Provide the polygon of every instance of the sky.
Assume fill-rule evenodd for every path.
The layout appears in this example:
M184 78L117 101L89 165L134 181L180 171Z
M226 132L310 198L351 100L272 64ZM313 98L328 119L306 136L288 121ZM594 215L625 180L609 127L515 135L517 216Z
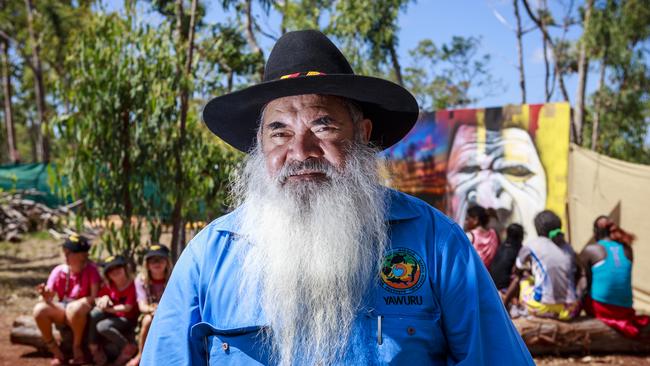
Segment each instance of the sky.
M399 43L398 52L402 66L407 65L410 59L408 51L416 47L420 40L430 38L437 46L450 41L454 35L481 38L481 54L488 53L492 57L489 68L493 78L500 81L501 86L494 95L482 96L477 102L469 107L489 107L520 103L521 95L518 82L516 38L513 29L515 22L514 12L511 0L456 0L452 1L432 0L421 0L409 5L399 18ZM524 57L528 103L544 103L544 68L541 33L535 29L524 36ZM206 23L223 22L226 16L216 1L206 1L207 6ZM261 16L258 11L257 16L263 29L270 34L279 35L279 15L271 13L269 18ZM567 0L548 0L551 11L557 18L561 18L563 4L571 2ZM577 76L565 77L567 89L573 105L577 84ZM588 76L587 95L596 89L596 71L593 66ZM274 42L271 38L261 36L259 40L268 55ZM106 5L108 10L120 9L123 2L119 0L107 0ZM520 7L524 28L531 28L532 23L522 7ZM575 26L567 35L567 39L578 39L581 29ZM156 14L144 15L144 19L150 21L160 21ZM563 100L557 86L552 101Z

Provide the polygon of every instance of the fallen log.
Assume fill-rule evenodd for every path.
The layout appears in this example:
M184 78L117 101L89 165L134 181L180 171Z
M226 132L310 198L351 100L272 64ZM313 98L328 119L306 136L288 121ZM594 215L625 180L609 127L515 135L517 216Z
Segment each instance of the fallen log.
M36 325L34 318L26 315L21 315L16 318L13 323L10 335L10 340L12 344L18 344L32 346L36 348L40 351L46 352L47 348L43 340L40 332ZM55 327L54 332L55 339L60 340L60 334Z
M519 318L512 320L533 356L550 355L585 354L600 353L650 353L650 327L645 327L637 339L628 338L594 318L581 317L570 322L563 322L551 319L529 318Z
M550 319L528 318L520 318L512 320L533 356L578 354L635 353L650 353L650 327L644 328L638 338L633 339L627 338L594 318L580 318L570 322L562 322ZM15 319L10 335L11 343L32 346L42 351L47 349L32 316L22 315ZM56 340L62 338L59 332L55 327L54 332Z

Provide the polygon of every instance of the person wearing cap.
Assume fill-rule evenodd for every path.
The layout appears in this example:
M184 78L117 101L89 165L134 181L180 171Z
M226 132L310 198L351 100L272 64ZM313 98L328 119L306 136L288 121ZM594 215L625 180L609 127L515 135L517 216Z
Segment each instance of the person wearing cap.
M135 280L136 295L139 309L141 314L139 319L140 329L138 337L138 354L131 359L126 366L137 366L140 361L142 352L155 312L168 280L171 274L173 266L170 257L170 253L168 248L161 244L153 244L147 250L144 256L144 262L140 273Z
M104 365L107 361L105 350L100 344L100 340L105 341L106 349L110 345L119 352L117 358L113 361L113 365L123 365L137 353L137 346L131 340L136 326L139 313L136 300L136 290L128 268L127 260L121 255L106 257L103 262L103 272L106 282L99 292L95 307L90 313L89 329L88 334L89 347L96 365Z
M78 364L84 362L84 355L82 346L87 314L91 310L101 282L101 278L95 264L88 259L89 243L85 237L77 235L71 235L61 244L65 259L65 263L56 266L49 275L47 282L37 286L37 291L41 296L41 301L36 304L33 311L33 315L47 347L53 356L51 364L55 365L62 364L66 361L64 356L53 336L52 325L61 326L69 326L72 332L73 348L73 357L70 364Z
M407 134L418 118L418 106L413 96L399 85L377 78L355 75L347 60L328 38L318 31L288 32L277 41L266 64L263 83L212 99L202 113L208 128L227 143L248 154L241 174L233 183L233 194L238 206L234 211L212 222L193 239L180 256L157 309L143 352L142 365L263 365L406 364L413 362L436 365L533 365L532 359L504 308L485 267L458 225L425 202L380 185L377 152L394 144Z
M581 310L580 301L586 285L586 279L584 271L577 260L576 254L569 243L565 239L560 218L553 211L545 210L535 215L534 224L538 237L528 240L520 250L515 261L515 274L512 281L520 284L520 302L528 314L539 317L568 321L579 315ZM510 286L503 302L508 303L516 291L516 286ZM532 276L525 276L526 273L532 273Z

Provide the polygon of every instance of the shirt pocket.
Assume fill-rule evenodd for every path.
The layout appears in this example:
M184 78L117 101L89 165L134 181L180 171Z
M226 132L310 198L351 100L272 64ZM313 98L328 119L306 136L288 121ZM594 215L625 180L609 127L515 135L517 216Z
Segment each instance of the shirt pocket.
M267 328L263 326L249 326L237 328L223 329L219 329L206 322L202 322L194 325L191 329L191 337L194 342L201 342L201 348L205 353L206 365L222 365L226 364L235 366L264 365L269 365L268 347L264 341L264 333Z
M416 360L427 365L446 364L447 343L442 331L439 312L434 314L401 314L397 315L389 314L382 315L374 314L368 316L369 332L376 349L376 356L379 365L405 365Z

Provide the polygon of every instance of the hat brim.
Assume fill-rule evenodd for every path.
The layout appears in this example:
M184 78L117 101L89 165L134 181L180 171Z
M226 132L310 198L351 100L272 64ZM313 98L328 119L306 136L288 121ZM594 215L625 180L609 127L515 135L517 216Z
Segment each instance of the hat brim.
M144 260L146 260L153 257L159 257L168 258L169 256L169 254L167 252L163 251L153 251L146 253L144 257Z
M214 98L207 103L203 111L203 119L210 131L230 145L243 152L249 152L255 144L259 116L264 105L275 99L288 96L308 94L334 95L350 99L358 103L364 111L364 117L372 120L373 126L370 142L376 146L385 149L400 141L411 129L417 120L419 112L417 103L413 95L404 88L392 82L378 78L349 74L326 74L328 75L306 76L264 82L238 91Z
M84 253L89 251L90 250L90 246L75 246L72 244L68 243L65 243L61 244L62 247L67 249L74 253Z

